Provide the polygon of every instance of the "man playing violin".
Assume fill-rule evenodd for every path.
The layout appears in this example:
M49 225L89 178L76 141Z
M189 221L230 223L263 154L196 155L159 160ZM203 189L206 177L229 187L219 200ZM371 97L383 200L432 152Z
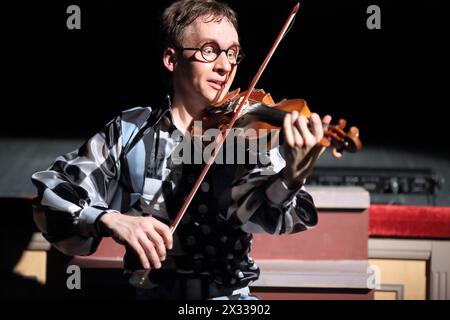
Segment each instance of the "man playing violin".
M58 249L68 255L89 255L95 251L102 237L110 236L127 248L124 263L131 284L137 287L139 297L153 299L252 299L247 286L259 277L259 268L250 256L252 233L288 234L309 229L317 223L317 213L311 197L305 190L303 185L322 148L319 143L323 136L323 125L330 122L329 116L322 119L315 113L309 119L295 112L286 115L282 128L283 146L267 153L268 165L221 165L211 170L202 183L194 199L173 235L169 226L198 175L198 165L175 165L171 155L195 120L201 120L205 109L223 99L231 87L243 55L237 31L237 16L227 5L213 0L183 0L174 3L165 10L162 19L162 29L164 37L163 65L170 74L173 91L170 99L162 106L130 109L123 112L77 150L57 158L49 169L33 174L32 179L38 190L34 214L36 223L47 239Z

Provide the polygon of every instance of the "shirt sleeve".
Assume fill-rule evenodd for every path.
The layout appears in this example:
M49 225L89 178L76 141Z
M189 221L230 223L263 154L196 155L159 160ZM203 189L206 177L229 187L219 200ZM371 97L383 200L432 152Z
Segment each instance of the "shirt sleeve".
M46 170L34 173L31 178L38 191L38 195L34 202L34 220L46 239L62 252L68 255L89 255L95 251L101 239L101 235L97 229L97 222L101 215L105 213L118 185L118 178L120 174L120 163L119 159L122 151L121 120L117 117L107 124L104 129L85 142L80 148L57 158L51 166Z
M268 151L268 153L264 162L266 165L256 165L251 168L243 167L239 168L231 189L232 204L229 208L227 214L227 218L242 226L240 227L245 231L251 233L288 234L303 231L314 227L317 223L317 211L311 196L303 186L296 190L290 190L282 180L279 173L284 167L286 163L281 155L279 147Z

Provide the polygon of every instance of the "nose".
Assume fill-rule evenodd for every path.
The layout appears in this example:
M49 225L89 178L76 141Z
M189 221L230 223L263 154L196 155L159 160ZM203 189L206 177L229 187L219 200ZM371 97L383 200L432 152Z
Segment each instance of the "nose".
M229 61L225 51L222 51L216 61L215 60L214 70L223 75L223 74L228 73L232 70L232 66Z

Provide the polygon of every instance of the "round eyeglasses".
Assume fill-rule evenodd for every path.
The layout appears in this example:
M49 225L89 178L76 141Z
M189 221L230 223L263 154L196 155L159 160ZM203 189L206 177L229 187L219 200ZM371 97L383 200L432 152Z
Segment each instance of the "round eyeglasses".
M208 62L212 62L216 61L222 52L225 52L226 56L228 60L231 65L237 65L243 60L244 56L242 49L238 46L233 46L225 50L220 48L218 44L214 42L206 43L199 48L192 48L178 47L177 49L182 51L189 50L200 51L201 54L204 60Z

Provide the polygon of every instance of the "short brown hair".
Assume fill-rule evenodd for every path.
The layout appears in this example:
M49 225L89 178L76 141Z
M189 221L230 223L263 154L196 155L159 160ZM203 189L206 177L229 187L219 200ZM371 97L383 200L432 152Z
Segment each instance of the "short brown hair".
M172 46L181 46L183 34L183 30L201 16L205 16L209 17L209 21L220 21L224 18L228 19L237 31L238 28L237 17L235 12L226 4L212 0L181 0L174 3L165 10L162 16L161 30L162 32L163 44L165 48Z

